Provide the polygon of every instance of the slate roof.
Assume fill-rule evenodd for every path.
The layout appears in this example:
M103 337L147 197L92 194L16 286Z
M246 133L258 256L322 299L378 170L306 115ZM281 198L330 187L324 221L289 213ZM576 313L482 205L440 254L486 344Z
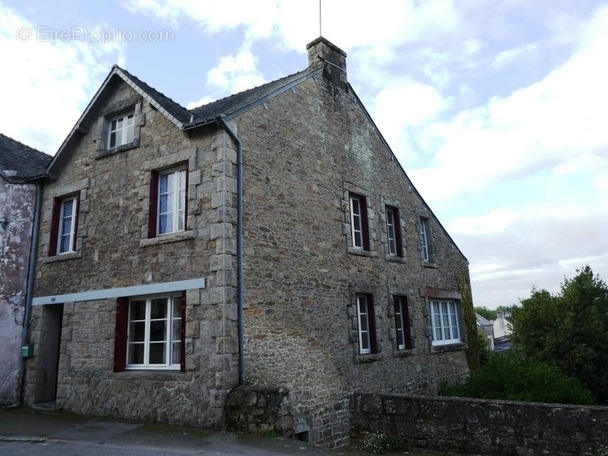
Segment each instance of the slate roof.
M26 180L43 175L47 166L52 158L51 156L39 151L0 133L0 173L9 180ZM16 172L16 174L10 173L10 171Z
M191 117L191 113L185 108L167 96L152 87L124 69L115 64L115 68L119 70L123 73L136 85L171 115L176 119L183 124L188 123Z
M303 80L320 72L320 70L309 70L307 69L262 85L195 108L189 111L193 114L193 123L204 123L205 121L213 119L219 115L224 114L228 117L236 115L254 105L262 103L271 97L282 91L287 90Z

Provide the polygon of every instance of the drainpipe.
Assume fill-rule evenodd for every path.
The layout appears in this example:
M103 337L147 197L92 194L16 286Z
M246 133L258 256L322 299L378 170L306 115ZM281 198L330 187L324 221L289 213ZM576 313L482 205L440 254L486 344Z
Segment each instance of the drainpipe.
M42 186L40 180L35 180L36 191L34 215L32 229L31 240L26 287L26 297L23 321L22 344L22 353L20 365L20 395L19 402L22 404L25 392L25 357L23 352L24 348L28 351L27 355L30 356L30 324L32 303L34 287L36 262L37 256L40 224L42 200Z
M242 211L243 201L243 172L242 149L242 143L237 135L234 131L226 122L223 114L216 118L217 123L221 126L234 141L237 146L237 245L237 302L238 334L239 368L239 385L243 385L245 381L244 350L244 339L243 335L244 331L243 304L244 300L243 269L243 231L242 227L243 209Z

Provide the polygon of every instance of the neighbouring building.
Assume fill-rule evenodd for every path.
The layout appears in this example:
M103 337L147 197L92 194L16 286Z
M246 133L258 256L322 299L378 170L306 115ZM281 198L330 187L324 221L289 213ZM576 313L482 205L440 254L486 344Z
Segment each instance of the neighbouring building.
M283 407L293 423L293 433L306 434L309 441L331 446L345 444L348 433L348 406L352 392L436 394L439 383L458 379L468 374L461 290L470 286L467 260L412 184L347 80L345 53L322 37L308 44L309 65L306 70L189 111L120 67L114 67L49 165L44 188L31 335L35 354L27 360L26 404L50 402L67 411L213 427L223 426L226 398L239 383L288 391Z
M29 267L29 262L35 211L37 189L35 180L43 175L51 157L0 133L0 347L0 404L19 404L19 388L21 376L21 348L26 305L26 289Z

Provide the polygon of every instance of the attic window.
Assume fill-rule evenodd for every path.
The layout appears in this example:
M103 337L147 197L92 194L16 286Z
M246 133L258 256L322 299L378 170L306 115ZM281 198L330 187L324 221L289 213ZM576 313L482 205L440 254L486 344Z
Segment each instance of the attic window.
M108 126L108 138L107 143L109 149L133 142L135 138L135 130L134 113L130 113L117 117L110 120Z

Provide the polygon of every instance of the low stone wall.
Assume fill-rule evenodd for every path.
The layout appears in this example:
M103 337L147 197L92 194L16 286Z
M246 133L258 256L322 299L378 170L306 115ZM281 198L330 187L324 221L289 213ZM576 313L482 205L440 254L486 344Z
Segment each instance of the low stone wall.
M597 456L608 454L608 407L591 407L548 404L441 397L440 398L355 394L351 400L350 411L351 436L362 432L382 432L400 441L408 447L489 455L522 456L549 455L562 456Z

